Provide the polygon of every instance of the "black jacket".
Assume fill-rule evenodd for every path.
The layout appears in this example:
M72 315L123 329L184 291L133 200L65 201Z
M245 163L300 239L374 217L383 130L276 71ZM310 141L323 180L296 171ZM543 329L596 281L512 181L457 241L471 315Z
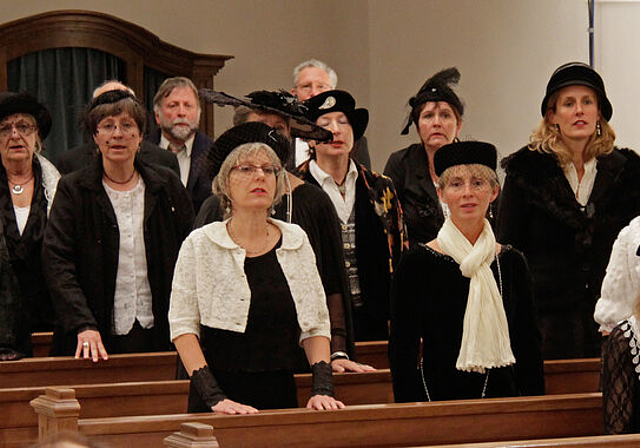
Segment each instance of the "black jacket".
M91 164L92 161L98 157L96 148L94 143L89 142L85 144L72 149L63 153L58 156L56 167L61 174L67 174L81 169ZM180 176L179 164L175 155L170 151L164 150L149 141L143 140L140 149L138 157L143 162L147 164L156 164L169 168Z
M526 255L533 275L536 301L543 338L543 353L546 358L566 358L599 356L600 336L593 318L593 312L614 240L621 229L640 213L640 156L627 149L615 149L613 153L598 158L596 179L588 204L584 207L580 206L555 156L532 151L525 147L501 162L507 174L502 194L497 226L499 242L512 244Z
M114 210L102 184L102 159L96 159L90 166L66 176L60 181L52 209L43 244L44 270L56 310L58 321L54 337L54 354L73 355L76 346L78 330L90 328L99 330L106 349L110 350L113 308L119 252L119 230ZM186 191L175 174L166 168L147 165L136 160L135 165L145 183L144 235L148 278L152 292L155 338L158 351L171 349L167 317L174 265L182 242L190 231L193 221L193 211Z
M211 139L205 134L197 130L192 148L190 169L186 188L192 200L193 208L196 214L197 214L202 204L208 197L212 195L212 179L210 175L210 168L207 156L210 148L213 143ZM161 131L159 130L149 135L147 140L155 145L159 145L161 138Z
M444 222L444 215L438 199L437 192L429 174L429 164L426 152L422 144L413 144L408 147L391 154L384 169L384 174L391 178L396 189L402 208L404 221L406 225L410 246L414 247L417 243L426 243L436 238L438 232Z

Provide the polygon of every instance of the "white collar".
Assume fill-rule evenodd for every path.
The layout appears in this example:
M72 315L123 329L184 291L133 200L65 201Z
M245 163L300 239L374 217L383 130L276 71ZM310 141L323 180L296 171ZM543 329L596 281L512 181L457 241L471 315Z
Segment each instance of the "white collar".
M196 134L196 132L194 132L194 133L188 140L184 142L184 144L186 148L186 154L190 159L192 152L192 150ZM161 133L161 138L159 144L160 147L164 149L168 149L170 143L168 139L166 138L162 132Z
M269 222L280 229L282 236L282 240L281 249L290 250L295 250L300 248L304 241L305 232L300 227L294 224L290 224L270 217ZM213 222L202 227L204 233L211 241L225 249L236 249L241 247L233 241L229 235L226 227L231 218L229 218L223 221Z
M322 187L324 183L329 181L335 183L335 181L330 175L320 168L316 161L317 160L311 160L309 164L309 171L319 184ZM353 179L357 179L358 171L355 162L349 158L349 164L348 171L345 177L345 184Z

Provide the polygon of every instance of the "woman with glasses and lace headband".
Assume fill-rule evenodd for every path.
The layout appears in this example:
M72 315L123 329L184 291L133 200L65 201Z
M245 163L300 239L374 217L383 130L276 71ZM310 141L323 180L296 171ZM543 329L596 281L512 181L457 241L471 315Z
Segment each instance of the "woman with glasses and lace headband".
M219 197L227 215L225 220L210 223L193 231L183 244L175 270L169 316L171 336L191 381L189 412L217 412L229 414L247 414L262 409L297 407L297 392L293 374L298 344L304 347L313 375L312 395L307 404L312 409L337 409L344 405L333 398L332 370L330 364L330 324L324 290L307 235L299 226L270 218L271 212L284 193L286 176L279 158L269 145L257 142L243 144L233 149L222 163L213 182L213 191Z
M157 165L146 165L136 158L144 133L147 112L137 99L127 91L116 90L102 93L89 105L85 117L100 156L88 166L63 178L57 191L45 237L43 255L47 280L56 309L58 320L53 343L55 354L106 360L109 353L123 353L171 350L167 317L172 276L180 245L189 232L193 221L193 212L187 192L173 171Z
M640 211L640 158L634 151L615 147L615 134L609 122L613 113L612 105L607 97L603 80L593 68L581 62L571 62L561 66L551 74L541 106L542 119L530 137L530 143L502 161L506 175L497 222L497 233L504 242L512 244L528 257L534 280L536 302L543 339L543 354L546 360L600 356L601 339L593 313L616 236Z
M60 175L53 165L41 155L42 143L51 129L51 118L47 109L28 94L4 92L0 96L0 228L0 258L2 262L2 277L0 299L0 360L12 360L32 355L30 334L34 331L52 331L54 326L53 308L42 270L41 255L42 242L48 216Z
M438 197L451 211L434 240L416 245L402 257L395 276L391 305L391 329L389 352L395 398L396 402L429 401L544 394L544 381L540 348L540 336L534 317L531 278L524 255L512 247L497 243L490 224L485 216L490 203L496 199L499 189L496 172L497 154L494 146L485 142L468 141L444 145L434 156L434 166L438 181Z

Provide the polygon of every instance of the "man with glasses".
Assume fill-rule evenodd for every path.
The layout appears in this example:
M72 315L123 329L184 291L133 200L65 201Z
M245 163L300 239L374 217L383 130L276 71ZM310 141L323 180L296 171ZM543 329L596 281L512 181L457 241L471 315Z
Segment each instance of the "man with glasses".
M300 101L305 101L323 92L330 90L335 90L338 82L338 76L334 69L333 69L325 63L316 59L309 59L297 65L293 71L293 80L294 86L290 91ZM363 164L367 169L371 170L371 164L366 137L364 136L355 142L352 152L352 155L356 162ZM308 145L300 139L296 139L295 144L295 152L293 155L293 160L287 164L290 169L294 168L300 165L309 158Z

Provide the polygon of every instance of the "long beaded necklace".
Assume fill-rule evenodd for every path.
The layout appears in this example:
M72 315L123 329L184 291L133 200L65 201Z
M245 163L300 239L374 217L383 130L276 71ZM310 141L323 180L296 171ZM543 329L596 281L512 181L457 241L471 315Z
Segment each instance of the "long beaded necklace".
M250 250L243 246L239 241L233 232L231 228L231 219L226 225L228 233L231 238L236 244L244 249L247 255L251 255L256 254L263 253L266 251L269 241L269 224L267 221L266 229L266 233L264 245L260 249L254 250Z

